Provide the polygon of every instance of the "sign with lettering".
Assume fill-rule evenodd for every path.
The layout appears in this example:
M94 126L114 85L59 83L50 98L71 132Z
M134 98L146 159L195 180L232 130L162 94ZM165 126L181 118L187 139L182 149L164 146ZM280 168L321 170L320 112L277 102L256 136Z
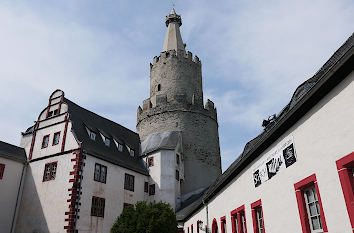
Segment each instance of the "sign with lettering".
M271 151L261 163L257 165L253 172L253 178L255 187L257 187L266 181L270 179L282 170L290 166L296 162L296 157L292 135L280 143L275 149Z

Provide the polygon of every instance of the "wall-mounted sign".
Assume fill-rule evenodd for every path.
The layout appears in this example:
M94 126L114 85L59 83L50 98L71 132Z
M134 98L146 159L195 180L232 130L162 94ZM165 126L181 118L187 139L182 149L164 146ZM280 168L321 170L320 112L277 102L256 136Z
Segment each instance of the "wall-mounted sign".
M290 166L296 162L296 157L292 135L278 145L275 149L268 153L265 159L254 169L253 176L254 183L256 187L260 185L274 176L280 171Z

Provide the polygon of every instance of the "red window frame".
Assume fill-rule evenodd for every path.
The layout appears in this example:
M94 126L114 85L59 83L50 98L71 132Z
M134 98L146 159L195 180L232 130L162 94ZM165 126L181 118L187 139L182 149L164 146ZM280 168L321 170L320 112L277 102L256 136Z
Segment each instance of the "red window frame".
M243 233L247 233L246 221L245 210L245 206L243 205L239 207L230 212L231 217L232 229L232 233L237 233L235 232ZM243 224L241 220L241 214L242 212L245 220L245 232L243 232L242 225ZM235 214L237 216L238 228L236 232L235 219Z
M47 148L49 144L49 140L50 136L48 133L48 135L44 135L42 141L42 147L40 148L44 149L42 148ZM45 138L48 137L48 142L46 146L44 147Z
M199 228L200 222L201 221L197 220L197 226L196 224L197 228L197 233L199 233Z
M191 233L194 233L193 224L191 224Z
M313 174L308 177L294 184L295 192L296 195L299 212L302 229L302 233L311 233L311 231L306 206L303 190L313 185L315 186L315 188L320 208L321 215L321 219L323 230L324 232L328 232L324 213L322 203L318 186L316 176L317 175Z
M51 180L55 180L57 168L58 167L57 164L57 160L56 162L46 163L45 166L43 176L42 182L50 181ZM46 168L49 167L49 174L48 178L45 178L46 174ZM53 179L52 177L53 167L54 163L56 165L55 167L55 171Z
M217 221L214 217L212 224L212 233L217 233L218 231Z
M1 167L0 174L0 180L3 179L3 176L5 168L6 165L1 163L0 164L0 169Z
M259 207L260 209L262 214L262 218L263 232L265 233L264 220L263 210L262 205L261 199L260 199L255 202L251 204L252 214L253 225L254 233L259 233L258 224L258 220L256 211Z
M95 197L97 196L92 196L91 214L91 216L101 217L104 218L105 204L105 198ZM101 205L100 207L100 203L103 203L102 207ZM95 201L93 200L96 200L96 203ZM102 211L101 213L99 212ZM95 204L93 203L95 202Z
M53 139L52 142L52 146L60 144L59 143L60 139L60 135L61 131L54 133ZM59 135L59 138L57 143L55 145L55 141L56 135Z
M352 228L354 233L354 187L353 176L352 172L348 169L353 168L354 168L354 152L352 152L352 153L336 161L337 168L342 189L346 205L347 210Z
M224 216L220 218L221 233L225 233L226 227L226 216Z

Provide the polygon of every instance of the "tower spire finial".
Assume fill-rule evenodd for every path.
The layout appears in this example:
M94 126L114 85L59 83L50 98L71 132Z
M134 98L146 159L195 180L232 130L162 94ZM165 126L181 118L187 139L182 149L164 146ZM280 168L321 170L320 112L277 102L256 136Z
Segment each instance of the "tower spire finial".
M176 52L181 51L185 51L185 50L182 38L180 32L179 28L182 24L182 21L181 16L176 13L174 8L172 8L171 13L167 16L166 17L165 21L167 28L166 36L165 37L162 51L175 50Z

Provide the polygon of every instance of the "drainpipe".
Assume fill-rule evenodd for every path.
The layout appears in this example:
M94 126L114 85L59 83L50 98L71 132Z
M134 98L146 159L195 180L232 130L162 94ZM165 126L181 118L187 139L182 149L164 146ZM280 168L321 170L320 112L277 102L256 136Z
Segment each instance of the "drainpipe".
M25 175L27 168L28 164L26 161L23 165L21 177L20 183L18 189L18 190L16 201L15 208L13 215L12 224L11 223L11 228L10 232L13 233L14 233L15 229L16 221L17 223L17 218L19 210L22 194L24 183Z
M208 217L208 206L203 199L203 204L206 209L206 227L205 232L208 233L209 226Z

